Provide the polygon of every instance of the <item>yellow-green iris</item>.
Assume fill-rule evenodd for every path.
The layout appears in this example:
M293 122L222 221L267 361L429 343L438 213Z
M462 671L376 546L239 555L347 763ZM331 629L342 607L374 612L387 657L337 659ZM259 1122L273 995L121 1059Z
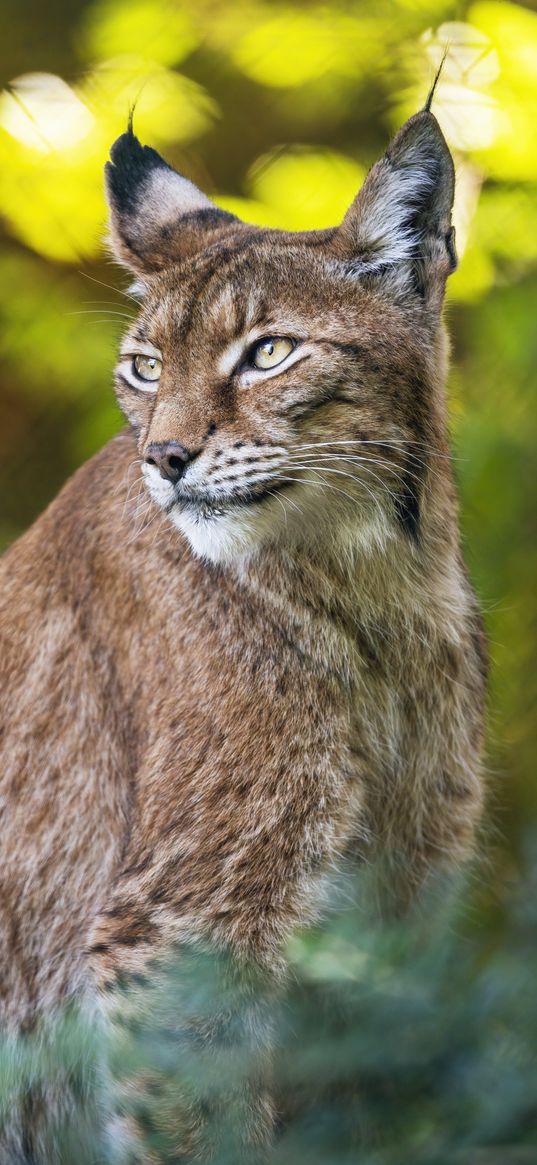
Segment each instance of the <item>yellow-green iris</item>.
M283 337L267 337L258 343L252 351L250 359L253 366L258 369L263 370L272 369L283 361L294 348L294 344L290 339Z
M159 380L162 367L162 361L156 357L145 355L139 355L134 358L133 363L135 373L140 379L151 382L155 382Z

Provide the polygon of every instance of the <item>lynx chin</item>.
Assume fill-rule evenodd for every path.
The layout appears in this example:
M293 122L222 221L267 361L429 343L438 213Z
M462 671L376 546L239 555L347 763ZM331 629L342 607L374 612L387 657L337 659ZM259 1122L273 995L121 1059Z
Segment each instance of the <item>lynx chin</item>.
M444 394L448 350L441 314L446 278L456 265L452 213L454 166L437 121L428 108L408 121L370 172L339 227L296 233L252 227L225 212L134 136L132 127L115 142L106 169L112 254L136 276L129 294L140 308L122 342L116 372L117 396L128 426L73 476L36 524L6 553L0 565L0 781L3 812L0 904L3 1030L30 1031L75 1001L103 1024L120 1021L132 990L151 980L169 954L196 946L227 952L234 967L254 966L268 984L283 975L283 945L293 929L318 917L326 875L341 859L385 863L389 909L407 911L436 871L453 869L470 855L483 800L480 770L487 654L480 616L461 555ZM76 1097L58 1081L49 1092L15 1106L0 1131L0 1165L55 1162L54 1121ZM103 1160L146 1162L137 1120L122 1118L102 1111ZM271 1101L264 1086L253 1092L244 1129L245 1158L271 1134ZM203 1121L183 1120L177 1099L174 1142L193 1154L203 1152ZM223 1022L215 1015L214 1030L200 1029L199 1039L216 1041Z

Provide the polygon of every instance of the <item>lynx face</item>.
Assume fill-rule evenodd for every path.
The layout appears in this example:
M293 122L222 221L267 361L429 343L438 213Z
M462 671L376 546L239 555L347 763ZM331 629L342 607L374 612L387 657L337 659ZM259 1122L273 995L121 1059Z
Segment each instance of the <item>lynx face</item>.
M116 142L107 169L112 238L117 257L141 277L136 285L143 300L139 317L122 344L117 373L117 398L137 433L145 482L153 499L188 538L193 551L216 562L253 552L269 540L291 545L314 537L363 544L379 539L418 540L428 449L438 440L432 370L442 353L440 310L445 279L454 262L450 215L453 190L453 163L434 118L427 111L410 120L372 171L339 229L320 232L290 233L256 229L213 207L205 197L129 132Z

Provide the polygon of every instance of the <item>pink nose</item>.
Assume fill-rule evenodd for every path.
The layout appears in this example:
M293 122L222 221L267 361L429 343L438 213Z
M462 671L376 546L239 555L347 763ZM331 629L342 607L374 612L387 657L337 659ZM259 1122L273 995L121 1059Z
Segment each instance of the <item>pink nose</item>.
M155 466L159 469L160 475L174 484L181 478L189 462L194 458L195 454L180 443L175 441L154 443L148 446L144 459L147 464Z

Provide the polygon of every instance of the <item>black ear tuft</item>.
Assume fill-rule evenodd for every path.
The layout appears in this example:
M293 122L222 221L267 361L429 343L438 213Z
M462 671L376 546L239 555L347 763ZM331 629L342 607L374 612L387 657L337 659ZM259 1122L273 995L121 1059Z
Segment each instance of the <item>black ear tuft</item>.
M176 171L151 147L143 146L135 135L130 120L128 130L117 139L110 151L110 160L105 167L106 187L110 211L109 240L115 258L138 275L149 275L185 259L207 244L214 233L238 224L236 217L221 210L193 183Z
M433 100L440 77L449 51L449 45L446 45L438 68L424 106L423 108L423 112L430 112L431 110Z
M121 135L112 146L110 152L110 161L105 164L105 173L108 193L110 200L119 211L133 212L143 189L152 173L159 168L173 173L172 169L152 147L142 146L129 125L129 130Z

